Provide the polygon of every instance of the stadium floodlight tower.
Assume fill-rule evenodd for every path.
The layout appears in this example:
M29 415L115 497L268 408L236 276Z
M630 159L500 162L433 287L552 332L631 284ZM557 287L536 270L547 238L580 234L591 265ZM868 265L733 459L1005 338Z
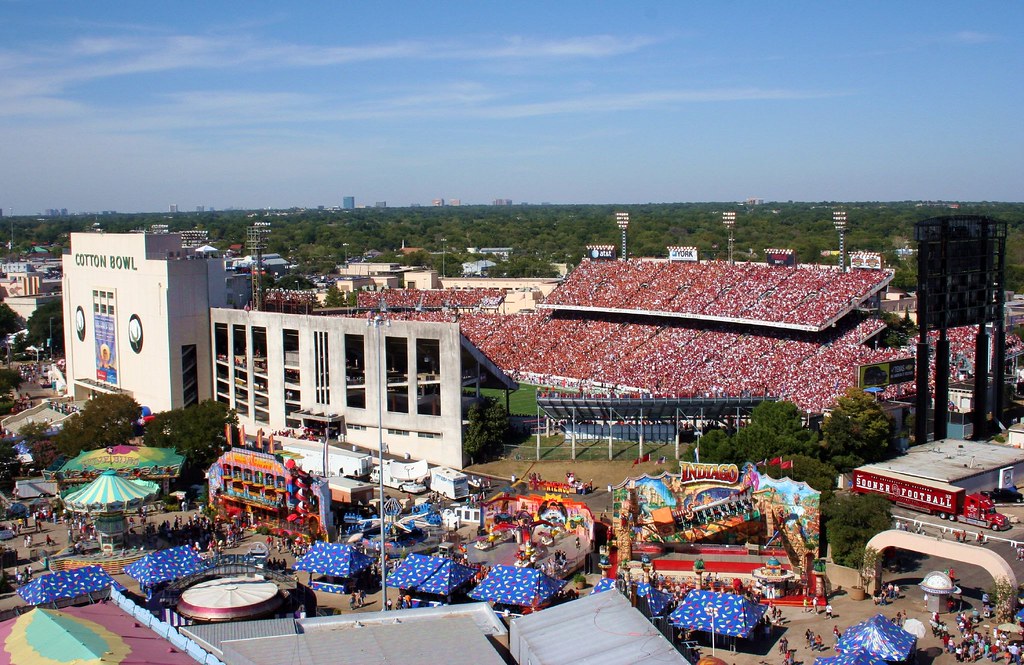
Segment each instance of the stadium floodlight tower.
M845 234L847 227L847 214L845 211L837 210L833 212L833 220L835 228L839 235L840 268L845 272L847 267L845 244Z
M728 231L728 261L730 265L734 265L734 230L736 222L736 213L733 211L726 211L722 213L723 223Z
M625 261L627 258L627 238L626 233L630 221L628 212L617 212L615 215L617 224L621 231L621 260Z
M387 611L386 553L385 502L386 498L385 487L383 420L384 403L387 397L386 373L384 365L384 337L382 328L389 328L391 324L382 300L382 306L379 312L373 313L367 321L367 326L375 330L376 356L378 371L378 411L377 415L378 435L379 472L378 476L379 490L378 516L379 522L379 558L381 593L381 611Z
M269 221L256 221L247 230L247 245L252 257L252 262L250 268L252 291L252 309L256 311L262 310L264 304L262 275L263 269L263 252L266 247L271 225Z

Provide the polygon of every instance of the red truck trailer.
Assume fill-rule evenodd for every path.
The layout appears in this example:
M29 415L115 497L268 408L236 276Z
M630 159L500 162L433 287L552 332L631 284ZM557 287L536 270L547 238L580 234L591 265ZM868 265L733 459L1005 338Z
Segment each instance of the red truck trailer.
M939 481L918 478L874 468L854 470L851 490L857 493L872 493L884 496L898 505L937 516L941 518L996 530L1005 530L1011 527L1006 516L995 511L993 500L979 494L968 494L965 489Z

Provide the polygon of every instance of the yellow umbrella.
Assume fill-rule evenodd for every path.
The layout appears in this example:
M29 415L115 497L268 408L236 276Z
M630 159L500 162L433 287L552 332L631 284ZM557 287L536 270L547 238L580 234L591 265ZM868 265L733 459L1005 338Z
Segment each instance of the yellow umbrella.
M35 665L105 665L121 663L132 650L121 637L96 622L55 610L37 608L18 617L4 641L4 649L10 657L12 663L31 663Z

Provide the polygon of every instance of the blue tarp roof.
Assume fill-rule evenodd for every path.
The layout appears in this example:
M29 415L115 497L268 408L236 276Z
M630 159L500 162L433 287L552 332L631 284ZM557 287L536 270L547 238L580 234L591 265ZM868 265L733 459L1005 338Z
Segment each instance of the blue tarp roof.
M409 589L424 593L447 595L473 578L476 572L474 569L446 558L416 554L409 554L387 578L388 584L403 589Z
M484 580L469 594L471 598L527 607L544 604L565 585L565 581L552 578L537 569L498 565L493 568Z
M111 586L124 591L123 586L118 583L97 564L72 570L61 571L39 576L17 590L19 594L26 603L33 605L47 604L62 598L72 598L89 593L99 591Z
M350 577L358 573L371 565L373 560L350 545L317 541L304 556L297 559L293 567L296 570L304 570L321 574L342 577Z
M179 546L148 554L141 559L125 567L125 573L143 585L150 585L182 578L201 570L205 565L201 558L188 546Z
M916 639L913 635L894 624L882 614L878 614L847 629L842 635L837 644L837 649L843 653L861 650L886 661L898 661L906 659L915 647Z
M836 656L819 658L815 659L814 665L887 665L886 661L876 656L874 656L862 650L857 650L850 652L840 654Z
M713 632L717 634L741 637L747 637L754 629L767 608L752 601L741 595L729 593L721 593L699 590L691 590L685 597L679 607L670 614L669 619L675 625L691 629Z
M672 601L674 597L670 594L652 587L649 583L642 583L638 585L637 596L647 598L648 605L651 611L652 616L657 616L661 615Z
M591 592L591 595L602 592L615 589L615 581L613 578L603 577L594 587Z

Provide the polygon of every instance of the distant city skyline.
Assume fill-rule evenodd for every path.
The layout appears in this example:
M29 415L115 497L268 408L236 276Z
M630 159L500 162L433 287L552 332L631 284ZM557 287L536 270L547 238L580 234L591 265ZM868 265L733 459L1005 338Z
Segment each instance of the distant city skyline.
M1020 201L1024 129L1021 122L1024 4L916 1L901 3L589 3L584 2L506 4L389 2L352 5L316 1L294 6L258 1L241 4L197 3L182 7L158 4L0 3L3 45L0 49L0 205L6 215L36 215L48 210L146 212L306 207L357 207L450 204L621 204L747 200L784 201Z

